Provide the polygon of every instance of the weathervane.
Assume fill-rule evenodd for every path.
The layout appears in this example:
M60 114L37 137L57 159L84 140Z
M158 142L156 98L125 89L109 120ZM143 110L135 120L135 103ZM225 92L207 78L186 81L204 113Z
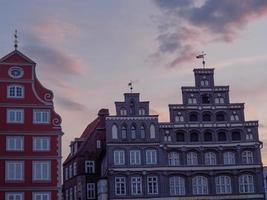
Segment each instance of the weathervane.
M14 37L14 47L16 51L18 47L18 39L17 30L15 30Z
M132 94L133 86L133 81L131 80L128 84L128 85L130 88Z
M202 59L203 68L205 68L205 58L206 54L204 52L203 50L201 54L196 56L197 60L198 59L202 58L203 60Z

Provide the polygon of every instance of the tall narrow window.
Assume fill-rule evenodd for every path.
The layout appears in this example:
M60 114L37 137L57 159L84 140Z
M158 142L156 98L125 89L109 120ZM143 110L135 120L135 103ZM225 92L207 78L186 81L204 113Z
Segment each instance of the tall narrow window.
M22 161L6 161L5 164L5 180L8 181L23 181L24 179L24 162Z
M204 195L208 194L208 179L205 177L201 176L197 176L192 179L193 194L196 195Z
M130 105L130 115L135 115L135 104L133 100L131 100Z
M124 165L125 163L125 151L123 150L115 150L114 153L114 165Z
M230 118L231 121L239 121L239 116L237 112L235 111L234 110Z
M46 124L50 123L50 110L34 110L33 113L33 123L36 124Z
M228 194L232 193L231 178L228 176L219 176L215 178L216 190L216 194Z
M15 85L10 85L9 87L8 85L7 92L7 97L10 98L24 98L24 88L23 86Z
M73 175L76 176L77 174L77 162L74 162L73 165Z
M96 197L96 190L95 183L87 183L87 199L95 199Z
M73 188L70 188L69 195L69 200L73 200Z
M175 121L178 122L184 122L184 118L182 114L180 113L182 112L178 112L176 116L175 117Z
M32 165L33 169L33 181L49 181L51 178L51 165L50 161L33 161Z
M146 133L145 126L143 125L141 125L140 129L140 133L141 139L145 139L146 137Z
M179 153L175 152L171 152L167 154L169 155L168 156L169 166L179 166L180 164L180 162Z
M127 137L127 129L126 125L123 125L121 129L121 137L122 139L126 139Z
M146 112L144 108L139 108L139 115L146 115Z
M158 177L156 176L148 176L147 179L147 191L149 195L154 195L158 194Z
M170 190L170 195L177 196L175 195L180 196L185 195L185 182L184 178L177 176L173 176L175 177L171 177L169 180L170 188L169 186Z
M253 164L254 162L253 156L253 152L249 151L245 151L243 152L242 153L242 163L245 164Z
M195 152L189 152L187 155L187 165L198 165L198 154Z
M142 193L142 177L131 177L131 191L132 195L141 195Z
M118 139L118 128L116 124L113 124L112 127L112 139Z
M23 151L24 149L24 137L22 136L7 136L6 139L6 150L9 151Z
M140 165L141 163L141 151L139 150L130 150L130 164L133 165Z
M22 109L7 109L7 123L24 123L24 110Z
M115 195L126 195L126 181L125 177L115 177Z
M136 128L133 124L131 128L131 137L132 139L136 139Z
M85 173L91 174L95 173L95 161L90 160L86 160L85 163Z
M146 164L157 164L157 150L151 149L150 150L146 150Z
M120 115L125 116L127 115L127 110L125 108L121 108L120 111Z
M239 192L242 193L254 193L254 182L253 177L252 175L244 174L245 175L241 175L239 178Z
M227 165L234 165L236 163L235 160L235 153L230 151L226 152L223 153L224 164Z
M156 129L154 124L151 124L150 127L150 137L151 139L155 139L156 137Z
M213 152L206 152L205 155L205 164L208 165L216 165L216 154Z

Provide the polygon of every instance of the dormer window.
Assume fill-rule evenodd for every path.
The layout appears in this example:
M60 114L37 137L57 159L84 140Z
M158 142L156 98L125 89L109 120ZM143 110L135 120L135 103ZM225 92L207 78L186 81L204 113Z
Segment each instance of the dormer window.
M24 98L24 87L19 85L10 85L9 87L8 85L7 92L7 98Z
M127 110L125 108L121 108L120 111L120 115L125 116L127 115Z
M139 115L146 115L146 112L144 108L140 108L139 111Z
M175 117L175 121L178 122L184 122L184 118L181 112L178 112L176 116Z

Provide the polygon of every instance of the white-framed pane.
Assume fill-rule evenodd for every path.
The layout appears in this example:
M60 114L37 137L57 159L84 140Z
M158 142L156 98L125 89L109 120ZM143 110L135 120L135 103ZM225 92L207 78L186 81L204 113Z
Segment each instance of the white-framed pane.
M49 151L50 149L50 137L41 137L37 136L39 137L33 137L33 150L36 151Z
M151 139L155 139L156 137L156 129L154 124L151 124L150 127L150 137Z
M249 151L245 151L243 152L242 153L242 163L245 164L253 164L254 162L253 156L253 152Z
M6 139L6 150L9 151L23 151L24 149L24 137L22 136L7 136Z
M233 152L225 152L223 155L224 160L224 164L227 165L234 165L235 163L235 153Z
M215 178L216 189L216 193L219 194L228 194L232 193L231 178L228 176L219 176Z
M24 87L19 85L11 85L7 87L7 97L10 98L24 98Z
M125 163L125 151L121 150L115 150L114 153L114 165L124 165Z
M185 182L184 178L177 176L173 176L175 177L170 177L169 181L170 187L169 186L170 190L170 195L176 196L176 195L180 196L185 195Z
M141 163L141 151L139 150L130 150L130 164L133 165L140 165Z
M187 155L187 165L198 165L198 154L195 152L189 152Z
M8 181L23 181L24 179L24 161L6 161L5 164L5 180Z
M115 195L126 195L126 178L124 177L115 177Z
M50 123L50 110L44 110L46 109L42 110L41 109L39 110L34 110L33 113L33 123L36 124L46 124Z
M156 176L148 176L147 179L147 193L151 195L155 195L158 194L158 177Z
M196 195L204 195L208 194L208 179L205 177L201 176L197 176L193 178L192 181L193 194Z
M33 181L50 181L51 177L51 162L49 161L33 161L32 165L33 173Z
M169 152L168 155L168 160L169 166L179 166L180 164L180 162L179 153L175 152Z
M239 178L239 192L242 193L254 193L255 188L254 187L254 180L252 175L244 174L245 175L241 175Z
M141 195L142 193L142 177L131 177L131 191L132 195Z
M96 188L95 183L87 183L87 199L95 199L96 197Z
M146 150L146 164L157 164L157 150Z
M5 200L24 200L24 193L22 192L6 192L5 195Z
M85 172L89 174L91 174L95 173L95 161L90 160L86 160L85 163Z
M24 123L24 110L22 109L7 109L7 123Z
M33 200L51 200L51 193L49 192L33 192Z
M118 126L115 124L113 124L112 127L112 139L118 139Z
M216 165L216 154L213 152L208 152L206 153L205 154L205 164L208 165Z

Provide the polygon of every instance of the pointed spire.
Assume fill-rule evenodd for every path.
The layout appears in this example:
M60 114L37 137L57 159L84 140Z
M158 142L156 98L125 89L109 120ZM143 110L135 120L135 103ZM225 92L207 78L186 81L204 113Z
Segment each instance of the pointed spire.
M18 47L18 39L17 30L15 30L14 37L14 47L16 51Z

